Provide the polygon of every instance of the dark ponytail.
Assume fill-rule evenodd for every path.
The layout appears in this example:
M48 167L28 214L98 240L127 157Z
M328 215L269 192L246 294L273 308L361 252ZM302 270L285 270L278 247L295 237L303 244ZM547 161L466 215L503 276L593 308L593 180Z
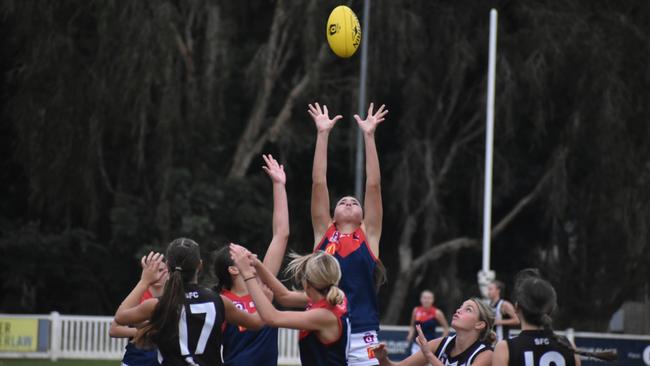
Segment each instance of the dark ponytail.
M537 269L524 269L517 274L515 282L515 289L514 296L519 312L526 322L541 327L552 335L551 336L560 346L573 353L606 361L612 361L616 360L617 356L616 352L591 352L580 350L576 350L567 338L558 336L553 331L551 314L554 312L557 306L557 295L553 286L547 281L543 279Z
M197 271L201 262L200 256L199 245L191 239L179 238L171 242L168 247L165 256L169 273L169 278L166 283L163 292L148 324L139 330L134 340L138 347L150 348L161 341L163 337L172 338L178 334L178 322L181 310L184 303L185 291L186 286L195 279Z
M229 245L226 245L214 252L213 257L213 262L212 271L217 281L216 290L219 294L223 289L229 290L233 287L233 282L232 277L229 271L229 267L234 265L229 250L230 250Z

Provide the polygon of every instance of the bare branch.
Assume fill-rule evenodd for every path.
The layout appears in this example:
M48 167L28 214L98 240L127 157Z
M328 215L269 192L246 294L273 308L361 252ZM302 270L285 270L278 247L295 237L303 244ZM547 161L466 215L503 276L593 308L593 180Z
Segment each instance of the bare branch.
M552 169L549 169L543 177L539 181L532 191L517 202L517 204L492 228L492 232L491 237L493 238L500 234L521 212L528 204L538 197L542 190L550 179L551 175Z
M409 270L413 272L417 271L427 263L435 260L448 253L467 248L478 247L479 241L476 239L464 237L458 237L434 246L419 257L419 258L412 262ZM529 194L520 199L510 211L500 220L498 224L493 227L491 237L494 238L505 230L505 229L523 210L527 206L539 195L551 176L551 170L549 170Z

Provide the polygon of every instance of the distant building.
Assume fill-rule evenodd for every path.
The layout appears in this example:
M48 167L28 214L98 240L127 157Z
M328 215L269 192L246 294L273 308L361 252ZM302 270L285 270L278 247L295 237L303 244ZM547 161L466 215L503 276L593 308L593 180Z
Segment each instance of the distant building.
M650 299L648 299L644 302L635 302L629 301L624 303L622 307L618 311L613 314L609 324L609 332L632 334L650 334Z

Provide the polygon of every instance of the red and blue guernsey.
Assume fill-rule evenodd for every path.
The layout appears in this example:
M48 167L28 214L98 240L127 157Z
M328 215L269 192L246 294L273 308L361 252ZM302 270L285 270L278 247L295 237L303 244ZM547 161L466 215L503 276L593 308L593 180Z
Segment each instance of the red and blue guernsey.
M436 317L437 309L432 306L428 308L420 306L415 308L415 325L420 325L423 333L427 340L435 339L435 335L437 323Z
M244 365L267 366L277 366L278 354L278 329L266 326L258 331L250 331L243 327L225 323L223 331L223 355L224 365L229 366ZM224 290L220 293L227 298L239 309L252 314L256 312L255 305L250 295L239 296L227 290Z
M313 366L347 366L347 354L349 334L349 327L347 313L347 300L338 305L331 305L325 298L314 304L308 304L306 311L314 309L323 308L329 310L338 318L339 330L339 338L333 342L325 343L320 340L316 332L312 331L301 330L299 334L299 344L301 364Z
M324 251L334 256L338 261L341 267L342 275L339 285L347 297L349 306L349 315L352 333L359 333L374 330L379 331L379 320L374 275L378 260L372 252L366 240L364 232L359 228L351 234L341 234L333 223L328 229L322 240L315 249Z

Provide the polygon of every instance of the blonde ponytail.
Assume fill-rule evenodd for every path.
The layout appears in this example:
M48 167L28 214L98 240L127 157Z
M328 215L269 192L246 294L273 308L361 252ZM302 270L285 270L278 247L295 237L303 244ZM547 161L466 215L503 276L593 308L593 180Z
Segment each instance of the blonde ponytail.
M302 256L294 252L289 254L289 258L291 258L291 260L286 267L285 272L293 281L298 287L302 288L302 282L305 276L307 263L314 253Z
M285 271L294 281L299 286L303 286L304 281L322 294L330 304L335 305L342 303L344 298L344 292L337 286L341 277L341 271L339 263L333 256L322 251L318 251L307 255L302 256L292 253L289 255L292 259Z
M342 290L335 285L332 285L329 289L326 296L326 300L332 305L337 305L342 303L344 299L344 294Z

